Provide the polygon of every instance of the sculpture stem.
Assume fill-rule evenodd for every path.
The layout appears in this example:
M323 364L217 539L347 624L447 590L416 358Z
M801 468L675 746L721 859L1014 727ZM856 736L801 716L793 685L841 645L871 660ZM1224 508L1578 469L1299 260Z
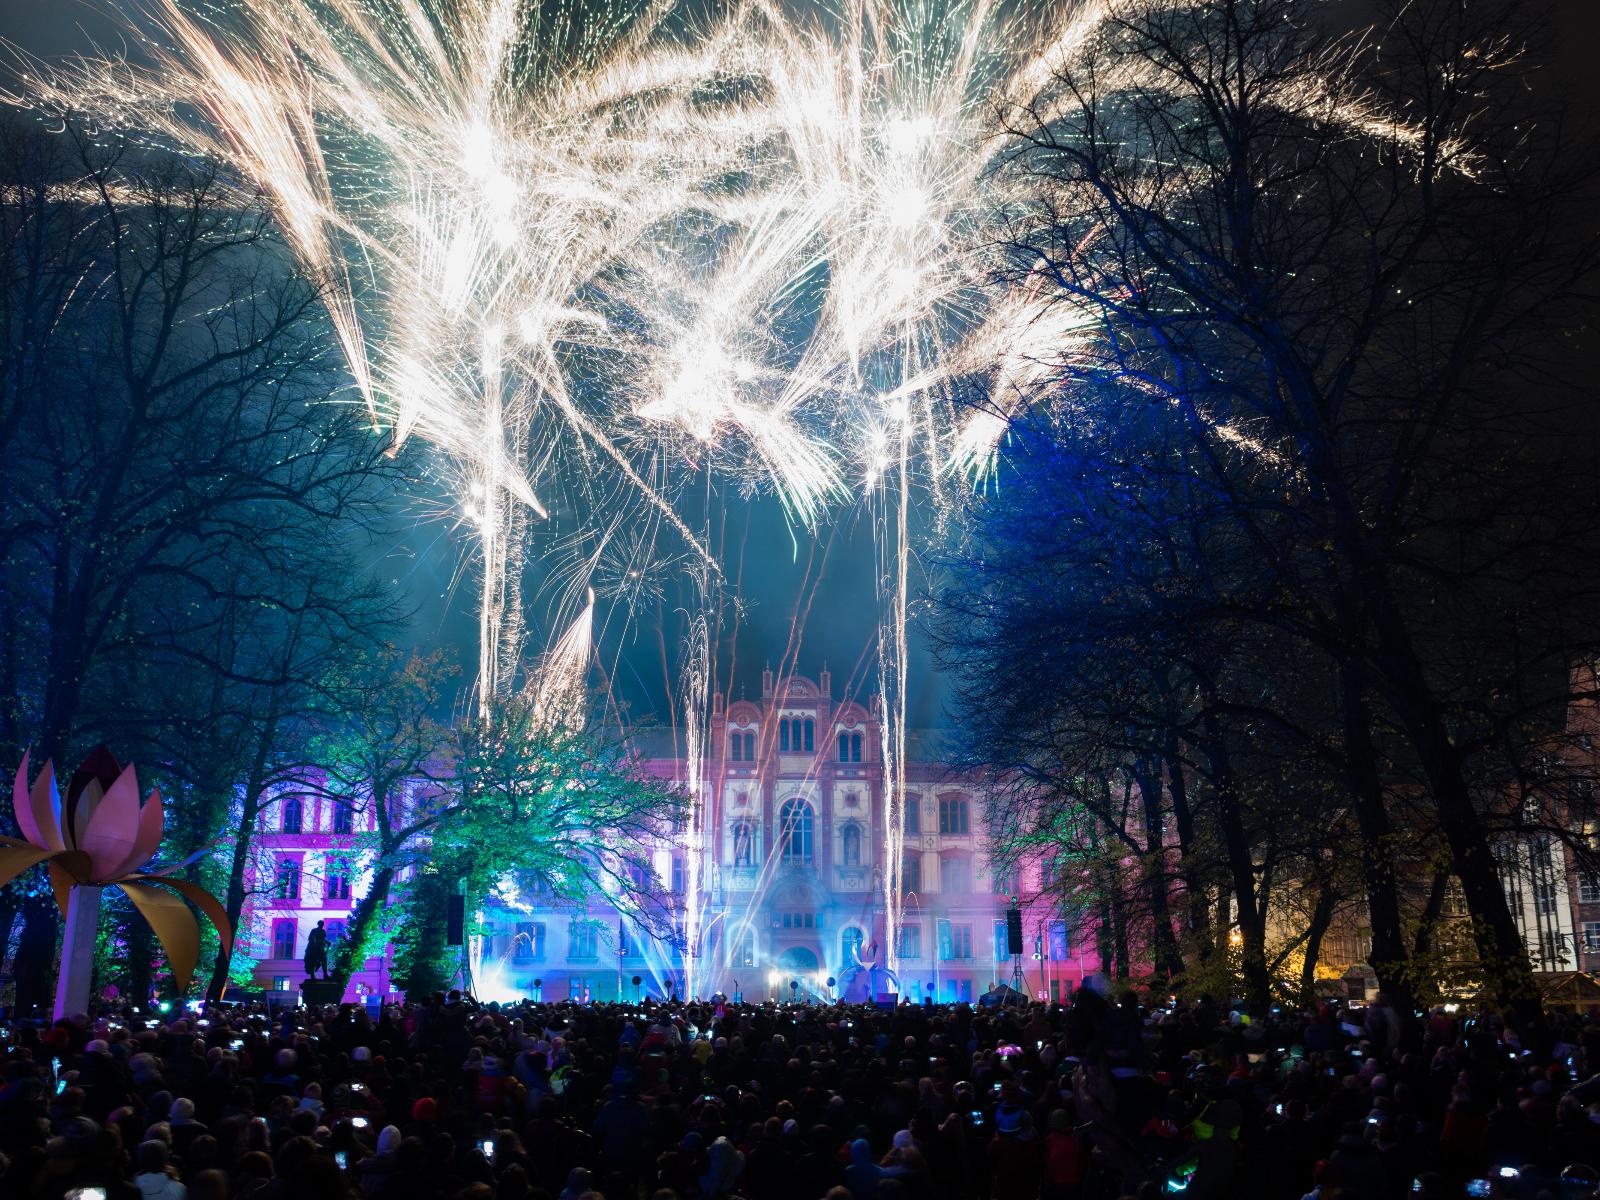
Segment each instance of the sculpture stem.
M54 1019L87 1013L93 972L95 944L102 889L97 886L78 885L70 889L62 945L60 969L58 975L54 1011Z

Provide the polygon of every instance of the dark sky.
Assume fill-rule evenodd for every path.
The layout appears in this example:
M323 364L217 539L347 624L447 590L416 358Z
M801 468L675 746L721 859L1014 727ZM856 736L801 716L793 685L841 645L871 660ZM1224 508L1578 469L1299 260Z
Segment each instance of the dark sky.
M737 639L724 639L718 681L757 696L764 664L778 664L790 646L797 608L809 594L807 583L817 583L796 662L799 672L814 676L823 660L832 668L836 695L851 687L861 697L873 689L874 593L872 543L864 517L846 515L814 545L790 534L776 503L759 502L730 506L724 554L730 579L737 579L746 604ZM413 597L419 611L414 635L418 644L453 643L466 667L475 661L474 593L470 576L451 591L461 561L450 530L426 513L437 510L438 498L423 496L400 502L418 515L386 564L386 572ZM0 0L0 38L46 60L121 44L113 0ZM675 647L682 620L673 608L683 596L670 589L665 603L603 646L606 661L616 667L612 688L636 715L670 716L667 680L675 677ZM1526 0L1549 14L1555 33L1547 86L1573 100L1573 111L1591 119L1600 109L1600 75L1592 67L1600 24L1600 0ZM912 724L926 726L944 724L944 691L919 637L912 652ZM1370 0L1327 0L1331 15L1354 26L1380 8ZM927 580L918 574L912 594L926 593Z

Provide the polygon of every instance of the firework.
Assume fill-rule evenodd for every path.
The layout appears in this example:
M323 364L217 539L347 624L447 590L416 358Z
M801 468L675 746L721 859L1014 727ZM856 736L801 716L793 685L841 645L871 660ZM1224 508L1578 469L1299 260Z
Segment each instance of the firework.
M1059 70L1087 52L1112 5L1106 0L1003 7L988 0L846 0L835 10L757 2L694 18L660 2L602 8L550 0L235 0L225 5L151 0L137 31L153 67L105 58L31 76L25 102L58 113L80 113L220 164L245 201L264 196L303 271L321 290L357 392L394 446L418 437L440 450L459 488L460 517L478 557L481 703L525 679L523 558L548 507L573 515L581 531L547 547L561 592L553 611L580 614L548 657L537 705L579 704L608 548L627 563L612 594L624 603L663 562L691 561L704 598L718 587L710 540L679 516L680 491L708 470L776 494L798 529L814 530L845 504L867 505L878 545L879 679L887 786L882 863L890 963L900 897L908 589L914 505L943 503L947 487L989 472L1010 419L1092 339L1099 317L1039 278L1001 287L984 253L1015 176L997 168L1010 147L992 134L996 109L1059 115L1070 101L1051 88ZM696 620L682 675L692 758L705 756L712 639ZM697 767L690 892L702 887L700 854L715 843ZM1372 105L1352 107L1347 122L1400 139L1400 128ZM956 383L976 382L991 404L964 412L953 400ZM698 900L690 899L690 939L699 937Z

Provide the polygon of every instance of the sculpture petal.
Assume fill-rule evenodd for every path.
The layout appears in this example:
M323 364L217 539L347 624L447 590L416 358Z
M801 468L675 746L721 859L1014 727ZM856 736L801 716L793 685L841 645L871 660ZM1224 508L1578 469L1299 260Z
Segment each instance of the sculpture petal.
M57 852L31 845L23 846L7 845L0 848L0 887L4 886L34 865L51 857Z
M233 937L232 926L225 908L208 890L191 881L156 876L140 875L129 877L138 882L156 882L175 889L203 912L210 920L216 929L224 949L231 948Z
M198 925L193 915L180 898L160 888L129 879L119 884L149 924L165 953L180 991L187 990L199 955L200 941Z
M68 781L60 826L62 834L68 845L74 848L81 848L91 815L105 794L115 783L125 770L103 744L96 747L80 764Z
M53 763L48 760L30 789L27 783L28 756L26 752L14 781L13 801L15 814L20 831L28 841L43 848L62 851L66 846L60 833L59 812L59 801L54 782Z
M92 880L102 882L117 878L126 873L121 867L130 857L140 832L141 816L137 779L133 765L129 764L87 813L78 847L89 855Z
M161 792L156 788L146 800L139 813L138 826L132 849L124 860L116 867L112 877L119 877L142 868L158 852L164 832L164 816Z

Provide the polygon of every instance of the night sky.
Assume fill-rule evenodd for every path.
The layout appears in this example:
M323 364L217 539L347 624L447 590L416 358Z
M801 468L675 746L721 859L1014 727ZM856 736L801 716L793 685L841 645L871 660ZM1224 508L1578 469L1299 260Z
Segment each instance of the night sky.
M873 644L875 624L872 539L863 511L836 512L832 526L821 531L814 546L800 530L791 533L775 501L729 501L724 563L746 605L737 638L724 639L718 681L756 697L765 663L776 666L788 647L798 599L804 601L806 580L818 580L795 667L812 677L825 660L832 670L836 695L850 688L862 698L874 688ZM409 520L381 567L417 608L411 634L418 648L452 645L466 668L476 659L475 587L449 527L433 515L450 504L443 494L396 496L396 509ZM635 717L670 718L669 680L676 677L675 649L682 619L675 609L686 593L669 586L659 611L645 613L623 634L614 621L601 649L614 693ZM0 37L45 59L124 45L109 0L12 0L0 6ZM1557 57L1550 65L1550 84L1573 100L1573 112L1590 121L1600 109L1600 81L1593 69L1593 51L1600 34L1600 4L1593 0L1529 0L1547 8L1555 24ZM944 691L921 636L913 643L911 724L924 727L946 724ZM1329 0L1335 14L1355 25L1379 7L1370 0ZM926 573L915 573L912 596L925 596L930 586Z

